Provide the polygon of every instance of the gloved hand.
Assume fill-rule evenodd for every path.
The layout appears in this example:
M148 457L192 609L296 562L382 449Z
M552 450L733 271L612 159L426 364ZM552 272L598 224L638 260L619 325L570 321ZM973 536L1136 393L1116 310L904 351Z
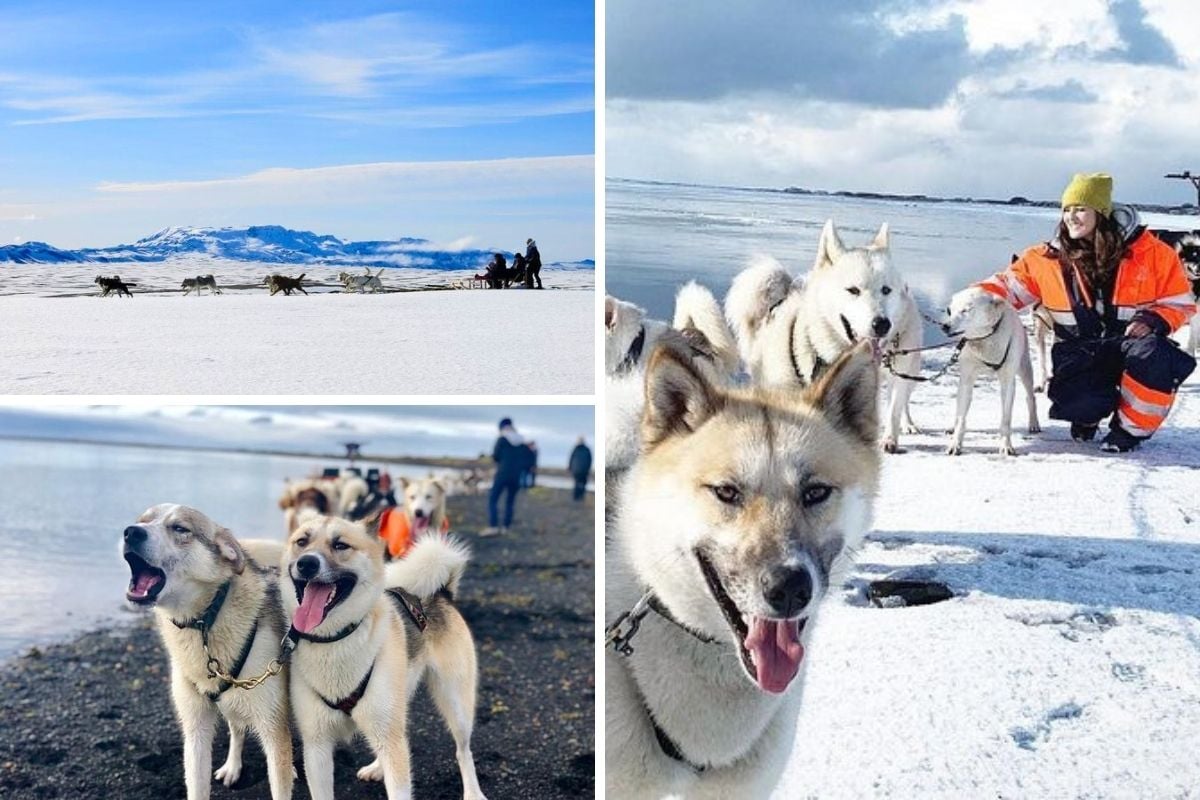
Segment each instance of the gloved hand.
M1149 335L1153 333L1152 329L1146 323L1139 321L1134 321L1129 324L1125 330L1125 336L1129 338L1138 338Z

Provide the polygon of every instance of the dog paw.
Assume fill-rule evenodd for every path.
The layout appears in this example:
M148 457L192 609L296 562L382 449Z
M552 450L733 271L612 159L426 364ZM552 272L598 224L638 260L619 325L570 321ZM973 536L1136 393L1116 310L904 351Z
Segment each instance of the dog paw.
M945 453L946 455L955 456L961 455L962 451L962 445L954 444L947 447Z
M1003 457L1012 456L1016 456L1017 453L1014 447L1010 444L1002 444L998 450L998 454Z
M384 777L381 760L377 759L357 771L357 777L363 781L382 781Z
M910 423L906 423L901 427L901 432L907 435L918 435L922 433L922 430L914 424Z
M882 448L885 453L894 454L902 454L906 451L898 445L896 441L888 439L882 443Z
M231 787L236 783L240 776L242 766L241 762L226 761L224 765L215 771L214 775L214 779L220 782L227 787Z
M1033 434L1037 434L1042 432L1042 429L1039 423L1033 421L1028 428L1028 433Z

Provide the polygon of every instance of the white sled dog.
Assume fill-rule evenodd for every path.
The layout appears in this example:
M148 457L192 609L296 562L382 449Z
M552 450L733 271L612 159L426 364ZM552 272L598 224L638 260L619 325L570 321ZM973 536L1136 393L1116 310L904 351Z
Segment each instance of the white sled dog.
M247 729L258 736L265 752L271 796L275 800L291 798L293 785L292 740L288 723L287 669L251 689L234 688L231 682L212 673L214 663L219 674L244 680L264 674L267 666L279 653L279 642L286 627L278 599L276 563L283 549L279 542L239 540L197 510L176 504L162 504L151 507L122 532L121 552L132 573L126 596L130 603L154 607L160 634L171 663L171 694L184 739L184 775L188 800L208 800L213 778L229 787L238 781L242 771L242 753ZM230 736L227 762L212 773L212 743L219 715L227 720Z
M736 277L726 298L725 311L750 374L756 381L771 384L810 384L840 356L859 342L870 342L877 354L921 347L922 327L915 300L890 258L888 225L883 224L872 242L865 248L845 248L832 220L828 220L821 234L814 266L800 285L774 259L761 259ZM888 452L900 452L898 443L902 415L908 431L915 430L908 412L908 400L915 382L891 375L887 427L882 447ZM892 357L893 368L900 374L918 376L922 360L919 351Z
M408 703L424 674L431 695L454 739L465 800L483 800L470 745L476 705L477 661L471 633L452 601L469 556L467 549L453 539L437 535L421 537L404 559L384 565L385 541L377 535L377 518L366 525L328 516L309 516L292 532L282 559L280 597L292 627L287 636L297 642L291 660L291 702L302 743L307 784L313 800L331 800L334 796L334 745L362 732L377 758L357 772L361 780L383 780L390 799L411 798L411 777L407 722Z
M1028 430L1031 434L1040 432L1037 414L1033 374L1027 334L1019 315L1007 301L979 287L970 287L955 294L951 299L943 329L948 336L962 336L955 426L946 453L957 456L961 453L974 382L981 371L989 370L995 373L999 383L1001 402L1001 417L999 431L999 455L1016 455L1010 438L1016 381L1019 377L1027 397Z
M649 318L645 310L631 303L607 295L605 305L606 418L606 469L627 467L636 456L638 445L637 429L643 406L643 384L645 364L655 346L666 332L673 330L683 335L698 363L705 367L713 379L732 376L739 368L737 346L716 299L706 287L692 281L680 288L676 295L674 318L671 323Z
M712 383L685 350L665 344L656 349L647 368L641 454L624 479L608 532L606 619L606 793L609 798L766 798L777 782L792 748L801 696L805 649L823 594L842 580L846 548L855 546L868 530L879 476L878 370L865 343L836 358L811 386L728 388Z

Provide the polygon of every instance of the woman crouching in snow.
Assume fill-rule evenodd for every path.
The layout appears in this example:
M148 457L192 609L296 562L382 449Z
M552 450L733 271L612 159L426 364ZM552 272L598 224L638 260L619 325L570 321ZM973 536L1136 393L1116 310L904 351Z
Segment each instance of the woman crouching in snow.
M1062 215L1054 240L1031 248L1005 270L976 285L1006 299L1017 309L1040 302L1054 319L1055 343L1050 354L1054 372L1049 384L1050 417L1071 422L1071 436L1077 441L1092 441L1103 418L1113 415L1100 449L1110 452L1129 452L1152 435L1166 417L1179 384L1195 369L1196 362L1168 337L1196 312L1186 272L1175 250L1161 242L1140 223L1135 208L1112 203L1112 178L1106 174L1076 174L1061 197Z

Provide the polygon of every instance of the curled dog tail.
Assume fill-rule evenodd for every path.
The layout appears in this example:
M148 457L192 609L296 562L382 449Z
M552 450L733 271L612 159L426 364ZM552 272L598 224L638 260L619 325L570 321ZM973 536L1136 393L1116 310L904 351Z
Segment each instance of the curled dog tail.
M784 301L793 288L793 278L777 260L770 256L760 255L754 257L746 268L735 277L725 299L725 316L736 337L743 359L750 361L750 350L770 311Z
M385 569L385 587L400 587L424 600L431 597L444 587L452 597L457 593L459 583L470 557L470 548L457 538L433 532L421 537L402 558L388 563Z
M672 327L681 331L691 328L698 330L705 338L712 349L719 368L724 374L731 375L737 372L739 360L737 347L733 335L722 313L720 305L709 289L694 281L690 281L678 290L676 295L675 312Z

